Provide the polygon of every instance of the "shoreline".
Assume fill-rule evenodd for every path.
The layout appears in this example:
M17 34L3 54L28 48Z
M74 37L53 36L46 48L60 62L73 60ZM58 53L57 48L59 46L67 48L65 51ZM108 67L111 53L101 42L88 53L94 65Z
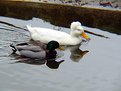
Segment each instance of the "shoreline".
M3 12L0 12L0 15L3 16L12 17L26 20L31 19L34 17L37 17L49 22L55 25L65 27L69 27L71 22L75 21L79 21L85 26L97 28L102 29L108 31L115 32L119 34L121 34L121 26L120 28L121 22L121 11L117 10L109 10L94 8L85 7L69 5L64 4L48 3L27 2L17 1L8 1L6 2L0 2L0 10Z

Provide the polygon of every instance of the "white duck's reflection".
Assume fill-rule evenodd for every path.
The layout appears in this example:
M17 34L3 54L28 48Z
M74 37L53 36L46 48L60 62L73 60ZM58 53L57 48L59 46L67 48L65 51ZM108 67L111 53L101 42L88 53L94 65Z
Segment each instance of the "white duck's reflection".
M70 55L70 59L75 62L78 62L82 59L85 54L89 52L88 50L83 51L83 50L80 49L80 46L82 45L75 45L77 46L72 46L68 47L69 49L71 54Z
M82 50L78 48L76 49L71 49L70 52L71 52L70 59L75 62L79 62L83 57L85 54L89 52L88 50L82 51Z

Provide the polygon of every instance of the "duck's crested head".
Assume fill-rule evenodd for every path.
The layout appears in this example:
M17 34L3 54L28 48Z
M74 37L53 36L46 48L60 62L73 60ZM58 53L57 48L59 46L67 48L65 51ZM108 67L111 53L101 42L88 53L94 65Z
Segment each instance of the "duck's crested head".
M59 43L56 41L53 40L51 41L47 44L47 49L50 51L52 51L56 49L57 48L59 48Z
M73 36L77 36L78 37L80 35L87 40L90 40L89 36L85 33L83 28L80 22L76 21L77 22L72 22L70 27L72 31L71 32L72 37Z
M84 31L83 27L82 27L80 22L76 21L77 22L72 22L70 28L71 28L71 32L70 32L72 36L76 36L77 37L81 35Z
M84 31L83 27L82 27L80 22L76 21L77 22L72 22L70 27L72 31L73 30L79 30L83 32Z

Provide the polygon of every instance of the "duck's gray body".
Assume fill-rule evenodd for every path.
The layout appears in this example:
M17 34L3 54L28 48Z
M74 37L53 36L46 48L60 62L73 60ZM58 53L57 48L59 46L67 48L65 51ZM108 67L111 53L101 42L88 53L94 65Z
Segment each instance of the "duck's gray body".
M12 48L14 48L12 49L16 51L14 52L18 55L30 58L34 58L37 59L35 58L40 59L44 59L46 56L46 51L43 47L39 45L40 46L36 45L26 44L25 45L21 44L17 45L13 46L15 45L11 45Z
M42 50L43 51L34 52L36 51L26 50L21 50L20 53L20 55L25 57L38 59L42 59L46 58L46 52Z
M16 47L19 51L23 50L27 50L35 52L39 52L45 50L39 46L26 45L24 46L16 46Z

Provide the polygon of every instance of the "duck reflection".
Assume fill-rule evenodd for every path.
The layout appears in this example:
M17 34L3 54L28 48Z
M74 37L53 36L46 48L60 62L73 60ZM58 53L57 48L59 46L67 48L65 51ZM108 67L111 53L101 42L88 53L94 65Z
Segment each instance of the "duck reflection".
M57 69L62 62L64 62L64 60L58 61L56 61L53 59L49 60L47 60L46 64L49 68L53 69Z
M42 65L46 64L46 66L52 69L58 69L61 63L65 61L64 60L56 61L56 57L55 59L53 58L54 59L49 59L45 60L47 59L40 60L42 59L38 59L24 58L20 58L20 57L16 59L20 61L13 62L15 63L24 63L34 65Z
M85 54L89 52L88 50L82 51L79 47L81 46L79 45L75 46L73 46L69 48L71 53L70 58L71 60L75 62L79 62L83 57Z
M22 58L21 59L20 57L15 59L20 60L13 63L24 63L34 65L42 65L46 63L46 60L35 59L27 58Z

